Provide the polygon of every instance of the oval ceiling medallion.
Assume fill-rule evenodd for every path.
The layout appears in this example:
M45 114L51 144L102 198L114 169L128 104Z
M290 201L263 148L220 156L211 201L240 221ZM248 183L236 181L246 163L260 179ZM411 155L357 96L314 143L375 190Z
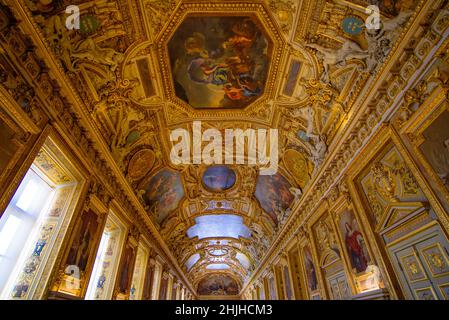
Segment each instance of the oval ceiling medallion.
M234 171L226 166L220 165L212 166L206 169L203 174L202 179L203 185L209 190L215 192L219 192L227 190L233 187L236 181L236 175Z
M155 160L155 156L153 151L149 149L143 149L134 154L129 163L128 168L128 176L132 179L136 180L144 177L152 168L154 164Z

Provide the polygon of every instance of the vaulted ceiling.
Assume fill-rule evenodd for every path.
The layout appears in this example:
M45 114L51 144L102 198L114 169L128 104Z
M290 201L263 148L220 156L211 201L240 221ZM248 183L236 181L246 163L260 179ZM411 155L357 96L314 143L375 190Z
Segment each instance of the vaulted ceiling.
M86 105L112 156L186 274L201 294L237 294L261 260L303 193L319 170L350 117L357 111L351 107L356 98L375 77L413 13L415 1L311 0L233 1L124 0L82 1L74 0L24 0L31 16L41 31L41 36L60 63L71 84ZM215 129L224 134L226 129L277 129L279 133L279 169L275 175L260 175L260 164L248 165L249 155L245 152L245 164L208 165L204 164L174 164L169 155L175 142L170 140L172 130L185 129L191 133L196 120L201 120L201 130ZM370 4L378 4L383 19L379 30L365 29L366 7ZM68 5L78 5L81 13L80 30L67 30L66 24ZM226 289L208 290L206 280L212 276L226 280Z

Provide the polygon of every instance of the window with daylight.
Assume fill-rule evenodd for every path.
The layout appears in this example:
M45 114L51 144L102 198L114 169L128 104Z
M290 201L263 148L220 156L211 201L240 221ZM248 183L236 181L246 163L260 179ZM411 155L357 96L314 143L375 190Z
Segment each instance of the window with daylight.
M66 156L66 152L53 137L49 136L44 142L31 165L18 185L7 207L0 217L0 298L20 300L31 299L42 299L46 294L45 289L48 284L53 266L57 256L54 252L59 252L70 221L81 193L85 180L84 178L70 158Z
M125 227L110 211L97 253L92 273L89 282L85 299L88 300L104 300L111 299L112 297L120 256L124 241Z
M21 261L25 257L21 257L23 250L33 244L28 241L34 239L33 235L36 231L36 227L40 219L48 210L54 195L54 187L42 178L42 175L36 167L32 166L26 174L3 215L0 220L0 288L4 291L9 279L15 276Z
M147 266L149 251L148 246L141 242L138 247L134 269L131 288L130 291L130 295L129 300L141 300L143 295L144 286L145 278L145 273Z

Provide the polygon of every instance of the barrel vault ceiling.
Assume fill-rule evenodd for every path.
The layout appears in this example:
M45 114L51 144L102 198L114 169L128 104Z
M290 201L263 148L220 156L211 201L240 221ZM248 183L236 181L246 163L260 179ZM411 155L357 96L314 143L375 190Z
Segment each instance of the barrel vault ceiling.
M220 277L234 284L231 291L215 291L215 294L238 294L262 260L294 208L317 174L352 117L358 112L353 105L358 96L373 80L403 31L409 25L418 1L317 0L216 1L144 0L110 0L90 1L68 0L23 0L23 6L55 60L65 72L65 79L85 106L85 111L96 127L118 167L187 277L199 292L203 292L202 282L211 277ZM279 171L273 176L260 176L258 165L174 165L170 159L170 131L183 127L191 132L194 120L201 120L202 129L216 128L222 133L226 129L279 129ZM369 31L364 26L365 8L371 4L379 5L382 16L381 30ZM79 5L81 16L80 30L68 30L65 26L67 5Z

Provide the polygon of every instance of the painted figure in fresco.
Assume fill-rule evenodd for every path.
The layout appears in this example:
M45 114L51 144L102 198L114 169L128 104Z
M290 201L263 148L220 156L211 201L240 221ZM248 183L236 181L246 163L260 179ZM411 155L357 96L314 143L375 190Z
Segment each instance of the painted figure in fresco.
M449 132L447 129L447 124L449 120L449 112L444 111L423 133L425 140L419 147L432 168L441 180L447 189L449 190Z
M89 246L90 242L93 238L94 233L97 227L96 216L93 212L88 212L87 214L83 215L83 217L80 230L77 236L74 240L67 259L67 264L77 266L81 271L85 271L87 264L89 252Z
M207 168L202 177L203 184L208 188L213 191L224 191L230 188L234 185L236 180L236 176L234 171L225 166L214 166Z
M13 292L12 293L12 297L15 298L20 298L24 296L25 296L28 291L29 287L29 285L24 283L20 283L20 284L14 286Z
M81 267L81 269L84 269L86 265L87 257L87 251L91 237L89 230L90 220L88 224L88 225L83 235L80 239L80 241L77 252L76 253L75 265L77 265Z
M153 212L159 223L160 223L177 207L178 203L184 195L184 191L182 185L179 174L168 170L164 169L151 178L148 184L146 185L143 197L145 202Z
M195 107L237 107L246 105L261 95L263 91L263 84L266 79L268 62L267 49L267 41L251 19L246 17L231 17L211 18L193 18L185 20L170 44L170 51L173 67L173 78L177 95Z
M198 286L198 292L203 295L234 295L238 294L239 289L237 283L231 278L227 276L217 275L205 279L200 282Z
M104 286L106 279L106 277L103 273L98 279L97 284L97 288L102 288L100 289L104 288Z
M365 255L363 248L363 238L362 234L358 231L353 229L349 224L350 223L345 223L345 231L346 229L345 237L345 241L351 263L351 265L355 268L357 272L364 272L368 265L368 261Z
M121 270L120 280L120 284L119 286L120 292L125 293L128 287L129 279L129 274L133 256L133 252L132 248L128 248L126 251L126 255L122 271Z
M40 239L36 242L35 247L33 252L33 256L40 256L41 253L43 249L46 244L46 240L42 239Z
M272 219L277 225L279 221L279 218L286 209L289 208L294 199L294 197L289 190L291 186L285 178L278 174L270 176L259 176L257 182L255 195L262 208Z

